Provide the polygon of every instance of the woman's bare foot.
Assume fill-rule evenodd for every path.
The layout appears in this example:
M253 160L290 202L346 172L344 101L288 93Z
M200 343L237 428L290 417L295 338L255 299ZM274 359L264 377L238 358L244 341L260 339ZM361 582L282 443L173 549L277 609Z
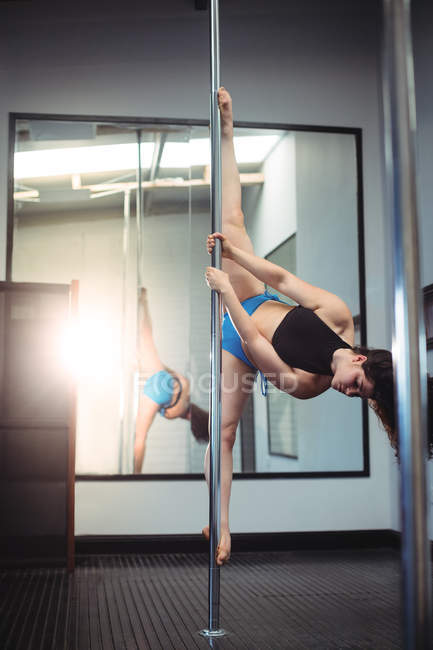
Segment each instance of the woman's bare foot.
M218 91L218 103L220 111L221 121L221 125L222 135L231 137L233 134L233 124L232 101L231 97L227 90L223 87L220 87Z
M147 288L143 287L140 287L138 291L139 297L139 302L142 302L147 301Z
M217 552L216 561L217 565L221 566L226 563L230 559L231 549L231 539L230 532L228 528L222 528L221 533L220 540L217 548ZM202 532L207 541L210 541L210 534L209 525L203 528Z

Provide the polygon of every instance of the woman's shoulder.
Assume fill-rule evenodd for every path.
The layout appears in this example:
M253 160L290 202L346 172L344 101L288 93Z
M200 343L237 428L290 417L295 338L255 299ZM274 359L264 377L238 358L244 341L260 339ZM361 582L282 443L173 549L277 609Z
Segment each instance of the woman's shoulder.
M341 300L341 304L332 309L326 307L322 307L314 311L314 312L330 329L347 343L352 346L354 345L354 324L352 314L347 305Z

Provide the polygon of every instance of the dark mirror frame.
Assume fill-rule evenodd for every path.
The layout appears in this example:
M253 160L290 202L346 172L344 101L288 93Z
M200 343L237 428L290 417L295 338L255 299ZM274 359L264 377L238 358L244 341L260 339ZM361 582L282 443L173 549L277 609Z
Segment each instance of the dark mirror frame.
M426 332L427 349L429 350L433 349L433 283L424 287L423 291L424 313Z
M12 266L14 215L14 157L17 120L40 120L59 121L100 122L141 126L148 125L208 126L209 122L205 120L181 120L174 118L155 118L103 116L20 113L9 113L8 181L7 238L6 281L12 282ZM365 278L364 215L362 129L358 128L302 125L292 124L236 121L233 127L237 128L347 134L354 136L355 140L357 183L358 247L358 265L360 305L359 323L360 331L360 344L364 346L367 342ZM254 473L250 472L234 473L234 480L251 479L256 480L290 478L296 479L315 478L331 478L366 477L370 476L368 409L367 400L362 401L363 469L351 471L297 472ZM179 481L203 480L204 474L188 474L92 475L77 475L76 481Z

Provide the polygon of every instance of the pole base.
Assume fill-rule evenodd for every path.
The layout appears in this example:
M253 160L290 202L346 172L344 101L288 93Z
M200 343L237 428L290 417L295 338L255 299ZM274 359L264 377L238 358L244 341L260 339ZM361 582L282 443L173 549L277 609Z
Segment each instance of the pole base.
M216 638L225 636L227 633L224 629L212 630L207 629L199 630L199 634L204 637L209 638Z

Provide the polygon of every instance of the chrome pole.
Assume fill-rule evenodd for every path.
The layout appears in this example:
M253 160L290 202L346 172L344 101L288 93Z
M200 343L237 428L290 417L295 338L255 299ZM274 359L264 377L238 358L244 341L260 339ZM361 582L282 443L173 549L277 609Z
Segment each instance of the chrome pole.
M209 611L208 628L200 632L204 637L218 637L226 634L220 627L220 570L216 562L216 555L220 534L221 451L221 318L222 314L221 297L216 291L212 290L211 295L211 348L210 352L211 368L210 421L210 451L209 514L210 539L209 556ZM222 206L221 128L218 104L218 89L220 85L220 49L219 26L219 0L210 0L211 83L210 106L211 155L211 180L210 189L212 224L212 232L221 231L222 226L221 204ZM212 266L221 269L221 247L219 241L212 254Z
M125 437L125 426L128 422L127 409L127 396L126 383L128 375L126 347L127 315L127 283L129 251L130 225L130 190L124 191L123 222L123 258L122 281L122 304L121 327L121 355L120 410L120 434L119 463L119 473L123 473L123 471L130 471L131 467L124 467L125 457L130 464L130 456L129 452L130 436ZM128 447L126 455L125 454L125 446L126 442Z
M395 365L397 416L401 463L402 571L404 648L409 649L425 650L432 647L431 606L431 593L427 527L427 492L425 464L427 453L426 428L426 410L427 398L426 341L421 299L419 262L414 144L416 130L414 80L410 23L410 0L384 0L384 31L383 85L385 140L385 163L387 183L389 220L391 224L394 267L394 304L393 357Z
M136 172L137 187L136 192L136 267L137 289L136 335L136 356L138 357L140 346L139 336L140 337L138 298L140 289L145 286L144 282L142 266L143 262L142 257L143 243L142 245L143 227L143 175L141 150L142 134L140 129L136 130L137 142L138 166ZM139 368L134 375L134 420L136 420L138 410L139 396L142 378ZM130 454L129 458L132 459L134 455Z
M136 206L136 215L137 259L137 272L138 288L144 287L142 273L142 237L143 207L142 165L141 152L141 131L139 128L137 131L138 159L138 168L136 173L137 181Z

